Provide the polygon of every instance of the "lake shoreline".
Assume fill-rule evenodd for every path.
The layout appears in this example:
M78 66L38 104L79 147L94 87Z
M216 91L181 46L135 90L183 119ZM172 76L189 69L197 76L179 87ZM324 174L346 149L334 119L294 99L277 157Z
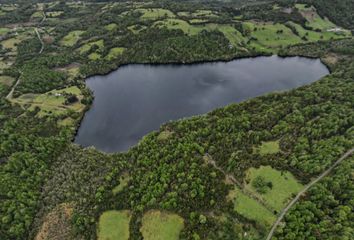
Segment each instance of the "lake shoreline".
M86 139L102 138L125 139L124 132L131 132L132 136L128 137L128 142L133 141L135 134L139 135L140 130L134 131L135 122L140 122L147 117L147 122L154 125L156 120L159 125L143 131L139 139L148 133L155 130L164 123L207 113L215 109L274 92L287 91L310 84L329 74L329 69L320 59L296 56L287 57L276 55L241 58L230 61L217 61L188 64L128 64L108 74L98 75L85 79L86 87L92 92L96 102L96 96L100 97L96 111L103 111L95 117L88 115L86 110L77 126L73 139L75 143L79 143L84 146L96 145ZM86 118L96 123L100 118L100 124L93 128L89 127L89 132L95 132L100 135L88 137L82 137L80 133ZM163 119L157 120L160 116L168 113L172 107L177 113ZM122 115L110 123L110 119L101 117L108 114L109 116ZM143 106L156 106L155 110L151 109L142 116L141 112L147 111ZM167 103L175 104L182 101L187 101L180 106L176 104L166 108ZM128 125L124 116L137 115L130 120ZM117 125L126 125L114 135ZM165 96L170 91L171 96L180 101L173 100ZM176 92L186 92L187 95L183 95L176 97ZM148 116L156 110L159 115L152 117ZM109 101L102 104L101 99L108 97ZM149 97L141 101L142 94ZM93 101L87 109L92 111ZM115 81L118 79L129 79L129 81ZM86 80L92 80L91 86L87 84ZM108 132L104 134L104 128L110 128ZM122 152L120 151L102 150L108 152ZM107 148L109 144L115 140L107 141ZM127 95L122 98L115 95ZM215 86L218 92L215 96ZM101 144L101 150L106 146ZM133 105L140 101L140 105ZM157 89L162 92L153 92ZM128 111L131 106L134 110ZM103 85L101 81L107 81ZM83 138L83 142L77 141ZM133 147L136 144L126 146ZM309 62L305 60L315 60ZM184 85L189 86L184 89Z

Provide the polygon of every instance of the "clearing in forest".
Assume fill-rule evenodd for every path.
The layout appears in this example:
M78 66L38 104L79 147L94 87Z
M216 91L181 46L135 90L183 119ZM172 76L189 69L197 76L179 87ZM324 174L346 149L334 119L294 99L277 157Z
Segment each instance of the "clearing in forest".
M117 211L113 210L111 211L107 211L102 214L99 219L98 230L97 237L98 235L98 240L108 240L106 239L115 240L128 240L129 238L129 224L131 217L130 211L126 210Z
M269 206L278 212L285 206L287 201L294 195L303 189L303 185L299 183L291 173L287 171L279 171L269 166L261 166L259 169L251 168L247 171L246 180L247 183L245 187L247 190L252 192L265 202Z
M144 14L141 17L141 19L146 20L157 19L162 17L166 17L173 18L175 17L174 12L173 14L170 10L159 8L152 8L148 9L142 8L136 10Z
M243 193L238 187L234 187L236 188L230 192L228 196L228 199L233 201L234 203L234 210L239 214L243 216L248 219L256 221L258 223L263 226L267 228L271 226L276 219L276 216L259 202Z
M127 48L118 47L117 47L110 49L110 50L108 54L105 58L109 60L115 59L116 58L122 54L126 49Z
M140 230L143 236L144 240L179 240L179 235L181 231L184 227L184 221L181 217L176 214L172 214L163 212L156 210L152 210L146 213L145 213L142 219L142 226Z
M83 54L87 52L94 46L95 46L99 49L102 49L104 46L104 41L102 39L92 42L90 42L85 44L79 48L80 53Z
M61 41L61 45L65 46L70 47L74 45L79 41L80 37L84 32L85 31L77 30L76 31L72 31L67 34Z
M55 115L59 115L63 114L68 111L72 111L79 112L83 111L85 106L79 101L83 98L81 91L78 87L74 86L58 90L53 90L49 92L42 94L24 94L17 98L12 99L11 101L19 104L24 107L26 106L30 106L29 109L33 111L35 107L39 107L40 110L38 114L40 116L44 116L49 114Z
M254 148L254 152L257 153L258 153L263 156L269 154L275 154L279 152L280 150L279 141L270 141L266 142L262 142L262 144L258 147Z
M119 180L119 184L115 187L114 187L112 191L113 195L115 195L122 191L128 184L128 183L131 178L129 175L129 174L126 173L122 175Z

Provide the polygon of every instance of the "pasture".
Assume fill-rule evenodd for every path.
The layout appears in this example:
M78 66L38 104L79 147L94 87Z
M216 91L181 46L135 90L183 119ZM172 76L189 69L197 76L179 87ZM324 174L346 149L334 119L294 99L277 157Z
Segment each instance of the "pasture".
M184 220L179 215L162 212L157 210L152 210L146 213L145 213L142 219L142 226L140 230L143 236L144 240L178 240L180 232L184 227Z

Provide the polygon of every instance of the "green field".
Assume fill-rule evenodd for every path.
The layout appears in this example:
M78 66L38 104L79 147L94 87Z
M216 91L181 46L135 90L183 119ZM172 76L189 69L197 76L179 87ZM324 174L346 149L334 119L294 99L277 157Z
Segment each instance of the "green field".
M11 30L8 28L7 28L0 27L0 34L2 35L7 33Z
M47 17L54 18L60 16L65 12L62 11L49 11L51 12L47 12L45 13Z
M142 226L140 230L143 236L144 240L178 240L180 232L184 227L184 219L179 216L175 214L164 213L157 210L153 210L144 214L142 221Z
M99 50L103 48L104 46L104 42L101 38L101 40L93 41L95 42L90 42L85 44L79 48L80 53L83 54L87 52L92 48L90 47L97 46Z
M94 52L90 54L89 54L88 58L93 61L100 59L101 59L101 55L95 52Z
M111 210L113 211L107 211L102 214L99 219L97 237L98 235L98 240L128 240L129 238L129 227L130 217L131 219L130 211L126 210L118 211Z
M61 41L61 45L65 46L70 47L74 45L79 41L80 37L84 32L85 31L77 30L76 31L72 31L65 36Z
M310 31L305 29L300 25L292 22L288 22L288 24L296 28L296 30L299 34L301 38L305 37L310 41L329 40L333 38L334 39L342 38L345 37L350 36L350 32L346 31L342 31L340 34L334 33L336 32L322 31L323 32Z
M112 23L105 26L105 28L106 30L111 31L117 28L117 24L116 23Z
M150 8L148 9L142 8L136 10L140 12L144 15L141 16L141 19L146 20L156 19L164 17L172 18L175 17L174 12L173 14L170 10L159 8Z
M10 86L14 83L15 79L11 77L7 76L0 76L0 83L1 85Z
M234 203L234 210L241 215L247 218L248 219L253 220L262 225L265 227L267 227L271 226L276 219L275 215L256 200L244 194L241 190L236 187L235 188L235 189L231 191L228 197L228 199L232 200Z
M283 172L276 170L269 166L261 166L259 169L252 168L247 171L247 176L246 178L248 183L245 187L252 192L257 195L262 199L270 206L276 210L279 211L284 207L286 203L292 196L297 194L302 188L303 190L303 185L298 182L292 174L286 171ZM259 194L256 190L252 185L252 181L259 175L267 181L272 183L272 187L264 194Z
M275 48L301 43L302 41L300 37L295 35L289 28L282 24L261 23L257 22L244 22L243 24L244 28L250 32L250 37L252 37L251 45L255 46L258 49L262 50L262 48Z
M275 154L279 152L280 150L279 141L269 141L267 142L262 142L262 143L259 147L255 148L254 147L254 152L261 154L259 155Z
M83 98L82 97L81 91L78 87L74 86L58 90L53 90L49 92L42 94L25 94L11 100L12 102L17 103L23 106L31 106L28 108L33 110L36 106L40 108L39 116L45 116L49 114L56 115L61 115L68 111L73 111L80 112L84 110L84 105L79 101L69 105L66 105L65 102L66 100L65 93L72 94L77 96L79 100Z
M116 58L122 54L126 49L127 48L116 47L111 49L110 50L108 54L105 58L109 60L115 59Z
M300 12L307 21L306 25L314 29L326 30L332 28L336 27L336 25L326 18L325 19L320 16L319 16L314 7L308 7L304 4L296 4L295 6Z

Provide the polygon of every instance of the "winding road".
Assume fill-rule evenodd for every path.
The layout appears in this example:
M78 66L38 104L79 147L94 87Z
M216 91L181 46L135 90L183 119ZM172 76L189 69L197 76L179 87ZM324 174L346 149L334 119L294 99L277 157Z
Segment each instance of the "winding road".
M276 221L273 225L266 239L266 240L270 240L273 236L275 230L282 220L291 207L299 200L301 196L307 192L310 188L321 180L329 174L333 169L354 152L354 148L352 148L352 149L348 151L334 163L333 163L331 167L329 168L316 178L307 185L306 186L303 190L299 192L293 200L284 208Z

